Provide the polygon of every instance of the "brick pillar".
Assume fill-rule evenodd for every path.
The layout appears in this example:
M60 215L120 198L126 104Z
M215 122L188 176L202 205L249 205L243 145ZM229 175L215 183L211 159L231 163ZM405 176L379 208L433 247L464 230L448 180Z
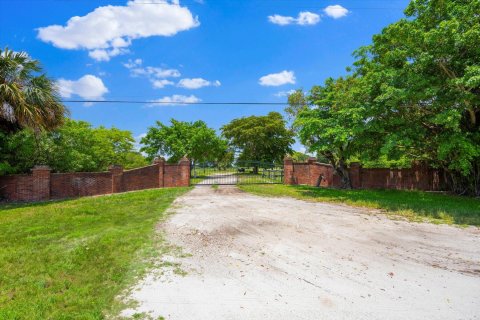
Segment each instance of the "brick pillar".
M295 184L294 173L293 159L290 157L288 156L284 158L284 184L291 185Z
M163 188L165 186L164 179L165 169L164 171L165 165L165 159L162 157L155 157L154 161L153 159L153 164L158 166L158 186L159 188Z
M313 186L317 186L317 184L319 177L318 169L315 165L317 161L318 160L314 157L309 157L307 161L308 167L308 185Z
M33 185L31 201L42 201L50 199L50 176L51 170L48 166L42 165L36 165L32 170Z
M190 184L190 161L188 158L184 157L179 161L178 165L180 168L180 180L178 184L178 186L189 186Z
M428 165L426 161L417 160L412 162L412 169L414 170L415 174L415 184L412 189L423 190L432 190L433 180L430 176L429 173Z
M349 170L349 174L351 185L353 189L357 189L361 188L362 184L361 179L361 167L360 163L356 162L351 162L350 165Z
M109 167L109 168L112 178L112 193L115 193L122 192L122 183L123 171L123 167L119 165L113 165Z

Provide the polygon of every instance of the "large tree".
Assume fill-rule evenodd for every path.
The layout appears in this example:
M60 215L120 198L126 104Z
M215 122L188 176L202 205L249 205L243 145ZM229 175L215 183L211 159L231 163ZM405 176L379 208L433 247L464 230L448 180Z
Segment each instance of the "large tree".
M444 168L450 179L452 189L460 193L468 192L480 195L480 45L480 20L478 14L480 7L480 0L412 0L405 12L407 18L390 25L373 38L372 44L357 51L356 74L364 79L365 89L371 95L366 102L370 112L369 124L371 136L369 147L394 159L407 155L409 158L428 161L431 165Z
M354 159L363 159L370 163L404 163L409 160L425 160L432 166L444 169L449 179L451 189L459 193L480 194L480 45L480 18L480 0L412 0L406 10L406 18L390 25L374 36L372 44L357 50L352 74L343 79L329 80L323 87L314 87L305 100L314 107L302 107L302 97L294 96L287 111L299 112L295 122L301 138L311 149L338 159L339 163Z
M0 50L0 132L12 133L24 128L31 128L36 131L43 130L52 130L62 124L67 111L65 107L61 102L54 82L42 73L42 69L38 61L32 59L24 52L15 52L8 49Z
M282 162L285 155L292 152L291 146L294 142L294 133L286 127L285 121L280 113L276 112L271 112L265 116L252 116L235 119L221 128L223 136L227 138L230 145L236 149L239 153L238 160L249 160L269 162Z
M207 162L216 163L224 160L228 151L226 141L218 136L214 129L208 127L204 121L187 122L171 119L169 126L157 121L155 126L149 128L146 135L141 141L144 146L140 149L147 154L150 160L157 156L167 156L169 162L177 162L184 156L190 159L193 164Z
M348 78L328 79L323 86L315 86L304 98L306 105L298 109L294 126L302 143L307 147L308 151L316 154L329 161L341 179L343 187L350 188L351 186L346 166L349 159L358 153L361 147L360 138L364 129L366 117L365 107L361 102L361 92L357 78L349 77Z
M28 172L34 165L45 164L51 167L54 171L61 172L84 171L102 171L107 170L108 166L114 164L121 165L128 169L149 164L142 155L135 150L135 141L132 136L131 132L112 128L108 129L104 127L93 128L89 123L82 121L67 120L62 127L50 132L35 132L31 129L24 129L15 133L7 134L0 132L0 174Z

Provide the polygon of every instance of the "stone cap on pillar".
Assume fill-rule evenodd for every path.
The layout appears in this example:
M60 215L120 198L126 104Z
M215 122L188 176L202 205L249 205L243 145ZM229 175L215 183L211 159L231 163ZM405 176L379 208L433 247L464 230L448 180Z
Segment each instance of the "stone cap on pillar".
M307 161L307 163L312 164L317 162L317 161L316 157L309 157Z
M284 157L284 163L293 163L293 158L289 155L288 155Z
M157 164L166 162L165 161L165 158L163 157L155 157L153 160L153 164Z
M47 173L51 172L51 168L47 165L35 165L31 170L33 174L43 173L49 172Z
M38 170L36 171L40 170L51 171L51 168L47 165L35 165L32 170L32 171L34 170Z
M359 162L351 162L349 166L350 168L354 168L361 167L361 163Z
M109 166L108 170L113 174L119 174L123 173L123 166L119 165L113 165Z
M190 165L190 160L185 156L181 158L178 163L180 165Z

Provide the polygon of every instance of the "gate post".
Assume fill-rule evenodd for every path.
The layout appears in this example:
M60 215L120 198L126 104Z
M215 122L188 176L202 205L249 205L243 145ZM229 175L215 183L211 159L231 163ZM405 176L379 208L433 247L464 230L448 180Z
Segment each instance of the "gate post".
M293 159L289 156L288 156L284 158L284 184L291 185L295 184L294 173Z
M351 184L352 189L357 189L361 188L362 184L361 177L361 166L359 162L351 162L350 165L349 172L349 176Z
M159 188L163 188L164 186L164 175L165 159L162 157L155 157L154 161L153 159L153 164L158 166L158 186Z
M179 161L179 163L178 164L180 168L180 182L178 186L189 186L190 184L190 161L188 158L184 157Z
M33 185L32 194L28 201L42 201L50 199L50 174L51 170L48 166L42 165L36 165L32 170Z
M109 170L111 174L112 180L112 193L115 193L122 192L122 181L123 171L123 167L119 165L113 165L109 167Z

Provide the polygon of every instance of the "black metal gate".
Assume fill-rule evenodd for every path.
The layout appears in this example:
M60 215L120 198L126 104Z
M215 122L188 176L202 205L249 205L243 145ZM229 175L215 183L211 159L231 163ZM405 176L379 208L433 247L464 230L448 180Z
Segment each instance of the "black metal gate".
M278 165L273 163L269 163L256 161L238 161L233 164L228 166L221 166L213 164L199 164L191 166L190 179L190 185L225 185L248 184L278 184L283 182L283 165Z

